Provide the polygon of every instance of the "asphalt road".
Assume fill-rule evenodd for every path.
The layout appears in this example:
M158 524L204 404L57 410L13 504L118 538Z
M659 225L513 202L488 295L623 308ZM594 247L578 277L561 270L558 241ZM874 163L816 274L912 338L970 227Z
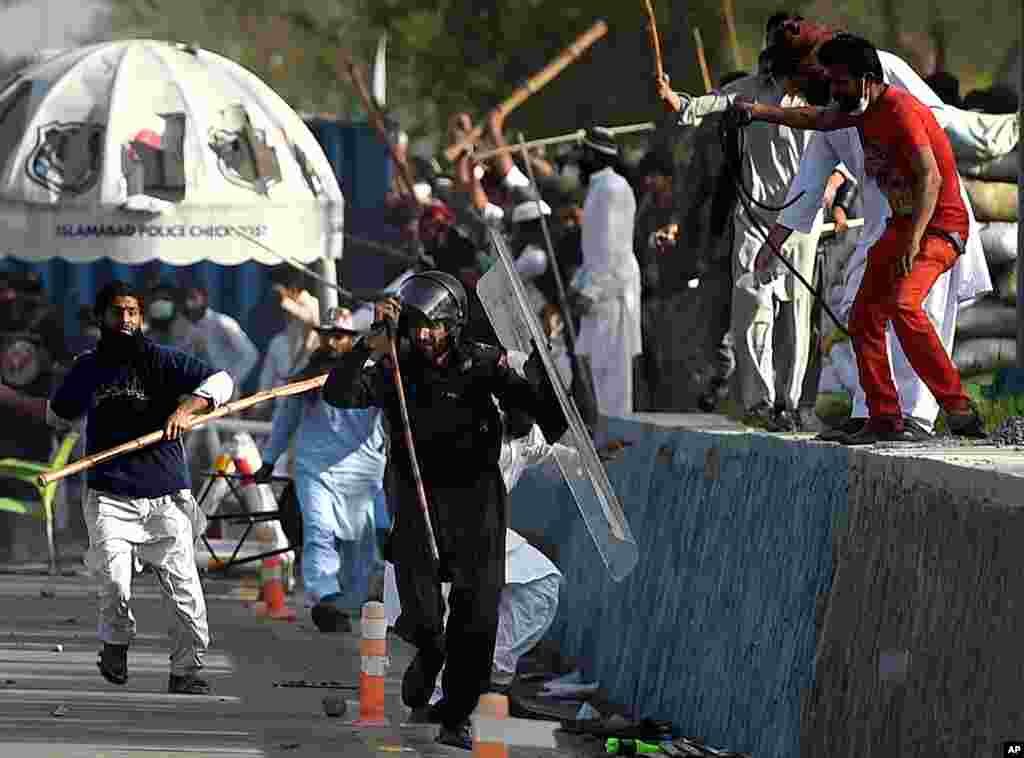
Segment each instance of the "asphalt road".
M331 756L387 758L392 754L406 754L411 758L468 758L469 752L434 744L437 726L405 725L408 712L399 701L401 676L412 655L412 648L390 635L391 664L386 683L386 708L390 724L384 728L359 728L349 723L358 712L359 634L322 635L300 611L296 623L259 619L246 605L240 580L206 580L212 642L205 673L213 688L212 696L170 695L166 693L168 672L167 613L155 582L146 574L137 578L133 606L138 623L138 639L129 652L129 680L123 688L109 684L99 674L95 662L100 645L95 635L95 602L89 578L81 576L0 575L0 755L21 758L61 757L208 756L219 758L259 756ZM563 734L558 736L559 750L510 747L513 758L594 754ZM324 695L340 695L349 701L348 712L340 718L327 718L321 705ZM337 682L353 689L275 688L275 681Z

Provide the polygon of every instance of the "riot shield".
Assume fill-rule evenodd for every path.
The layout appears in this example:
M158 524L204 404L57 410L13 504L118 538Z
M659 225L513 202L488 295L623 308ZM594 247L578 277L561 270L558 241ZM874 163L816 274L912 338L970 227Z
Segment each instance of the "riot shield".
M538 318L529 307L524 287L504 240L499 233L489 231L491 245L499 260L478 282L477 291L491 324L504 348L530 354L533 343L538 346L543 365L554 387L569 426L560 443L566 447L557 451L555 457L601 558L614 581L621 581L630 573L638 560L638 549L624 512L575 404L546 347L547 343Z

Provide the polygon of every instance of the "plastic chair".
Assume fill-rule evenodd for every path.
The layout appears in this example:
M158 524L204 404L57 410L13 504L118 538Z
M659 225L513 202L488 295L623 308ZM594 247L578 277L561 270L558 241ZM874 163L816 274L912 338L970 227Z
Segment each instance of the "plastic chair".
M64 437L56 451L48 463L10 458L0 459L0 478L16 479L34 485L40 498L34 502L7 497L0 497L0 511L31 516L44 522L49 556L49 573L54 576L57 572L57 566L54 539L54 521L53 504L59 482L54 482L45 486L40 486L37 480L39 475L59 469L66 465L79 438L78 432L71 432Z

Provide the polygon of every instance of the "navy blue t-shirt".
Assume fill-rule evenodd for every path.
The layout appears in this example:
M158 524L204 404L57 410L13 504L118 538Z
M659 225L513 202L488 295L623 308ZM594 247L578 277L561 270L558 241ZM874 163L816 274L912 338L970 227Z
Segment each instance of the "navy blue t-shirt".
M145 340L139 356L131 361L111 361L96 350L86 352L78 358L51 400L52 412L64 420L73 420L85 415L87 419L87 455L102 451L164 428L168 418L177 409L181 397L192 393L215 372L204 362L186 353ZM165 496L192 487L181 438L165 441L116 457L89 470L89 488L128 498Z

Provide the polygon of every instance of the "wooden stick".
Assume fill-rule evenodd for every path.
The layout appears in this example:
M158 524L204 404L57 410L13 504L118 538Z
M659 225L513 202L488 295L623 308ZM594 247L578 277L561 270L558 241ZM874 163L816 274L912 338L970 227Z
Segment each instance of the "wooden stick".
M560 55L531 78L504 101L492 110L482 124L475 127L459 141L445 150L444 155L449 162L453 162L461 153L473 145L483 134L487 122L491 115L500 115L504 117L557 76L563 70L581 56L586 50L607 33L607 23L602 20L597 22L587 31L580 36Z
M573 132L546 138L542 138L526 142L524 146L528 149L537 147L575 142L581 142L586 134L586 130L578 130ZM636 124L608 128L609 132L614 135L641 132L654 131L658 128L655 122L645 122ZM495 149L480 153L474 153L474 160L482 161L501 154L520 151L524 147L517 144Z
M295 382L276 388L259 392L248 397L224 405L206 414L193 417L184 424L187 431L200 427L209 421L238 412L263 402L277 398L298 394L323 387L329 374L325 374ZM43 486L89 469L99 464L124 454L136 451L160 442L164 439L163 429L142 436L107 450L88 456L55 471L42 474L37 481Z
M655 62L655 72L658 80L660 81L664 75L663 62L659 37L654 10L651 0L644 0L646 12L648 17L648 32L650 44L654 54Z
M699 64L703 78L706 93L710 93L712 89L711 79L706 60L704 48L699 28L694 27L693 32Z
M414 179L407 163L399 158L396 147L389 138L383 114L369 91L361 68L347 55L343 53L339 53L344 70L363 103L370 121L375 128L379 137L389 150L392 160L407 191L409 197L416 199L414 188Z
M735 66L738 71L744 69L735 23L733 7L733 0L722 0L722 11L726 25L733 53Z
M428 502L416 452L408 409L396 347L396 338L391 338L390 343L390 357L394 367L394 379L398 397L406 445L408 451L419 502L424 518L430 552L435 564L439 561L439 552L429 510Z

